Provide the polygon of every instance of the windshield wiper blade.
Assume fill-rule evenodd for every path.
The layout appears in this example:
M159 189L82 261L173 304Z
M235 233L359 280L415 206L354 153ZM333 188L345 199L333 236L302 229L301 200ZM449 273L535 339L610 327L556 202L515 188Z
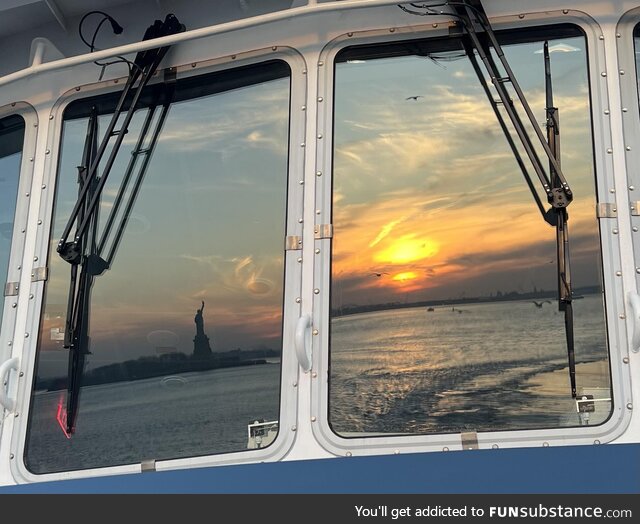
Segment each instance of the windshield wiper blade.
M567 346L571 393L573 398L577 397L576 382L576 371L573 322L572 293L569 248L568 215L566 208L551 208L550 212L555 214L554 220L556 228L557 260L558 276L558 292L559 310L564 312L565 330ZM546 113L547 140L556 160L560 165L560 133L558 108L554 107L553 96L553 91L548 40L545 41L543 49L545 72ZM550 163L549 168L551 175L552 188L556 188L562 184L554 165Z
M97 238L101 193L118 153L143 91L168 50L169 46L138 53L127 81L101 143L97 143L98 117L96 107L92 108L87 129L82 164L78 169L79 196L56 249L61 257L72 265L65 328L64 347L69 350L66 412L59 410L58 421L68 439L74 433L86 357L90 352L89 323L90 319L91 291L95 277L100 275L110 267L139 191L160 133L166 119L175 89L175 73L172 69L166 75L161 94L164 98L159 115L153 123L160 96L150 105L145 120L99 242ZM144 39L154 38L184 31L185 27L172 15L168 15L164 23L158 20L146 31ZM128 195L128 199L106 261L102 255L127 189L140 157L144 157ZM120 130L115 131L115 127L124 109L125 101L137 82L135 92L127 110ZM100 161L110 142L115 136L115 142L101 175L98 171ZM74 224L76 228L73 241L67 241ZM147 135L152 127L151 137L147 142Z

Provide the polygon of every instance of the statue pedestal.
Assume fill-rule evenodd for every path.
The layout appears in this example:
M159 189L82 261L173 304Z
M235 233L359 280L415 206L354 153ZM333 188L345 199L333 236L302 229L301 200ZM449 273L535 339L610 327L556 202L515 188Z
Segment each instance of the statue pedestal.
M212 354L212 352L209 341L209 337L203 334L201 335L198 334L193 340L194 342L194 350L193 355L196 357L210 357Z

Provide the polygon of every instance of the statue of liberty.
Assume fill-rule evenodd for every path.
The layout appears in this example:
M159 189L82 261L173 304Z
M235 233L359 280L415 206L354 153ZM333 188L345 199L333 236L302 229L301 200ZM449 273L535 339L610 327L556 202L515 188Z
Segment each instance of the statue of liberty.
M209 342L209 338L204 331L204 324L203 313L205 302L202 300L202 306L197 311L194 320L196 327L196 335L194 339L194 356L199 357L211 357L212 351Z

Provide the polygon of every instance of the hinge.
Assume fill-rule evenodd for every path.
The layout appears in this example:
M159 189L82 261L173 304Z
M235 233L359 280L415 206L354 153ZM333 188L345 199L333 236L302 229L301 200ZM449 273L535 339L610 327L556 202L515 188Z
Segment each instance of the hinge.
M329 239L333 237L333 228L332 224L318 224L320 225L315 225L314 230L314 239Z
M141 472L155 472L156 470L156 463L155 459L151 459L147 460L143 460L141 463Z
M12 296L17 296L18 294L19 286L19 282L8 282L5 284L4 295L5 297Z
M33 282L46 281L48 277L48 268L46 267L36 267L38 268L33 268L31 275L31 281Z
M630 202L630 207L631 215L634 216L640 216L640 201Z
M302 248L302 237L300 236L287 236L285 240L285 250L289 251L290 250L301 250Z
M610 203L598 203L596 207L596 214L597 218L617 218L617 208L616 204Z
M466 450L478 449L478 441L476 432L465 432L461 434L461 440L463 449Z

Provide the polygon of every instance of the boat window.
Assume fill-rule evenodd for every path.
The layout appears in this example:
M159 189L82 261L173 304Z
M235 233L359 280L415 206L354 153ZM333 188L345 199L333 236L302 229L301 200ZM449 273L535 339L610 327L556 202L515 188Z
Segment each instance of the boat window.
M17 115L14 115L0 119L0 276L3 288L5 284L8 273L16 206L24 137L25 125L23 118ZM0 301L0 330L3 316L4 301Z
M569 368L569 329L559 303L559 279L556 229L544 220L460 37L345 48L335 62L332 248L330 330L329 423L338 436L350 437L515 430L595 425L605 422L611 411L608 347L604 313L599 228L595 213L596 196L585 37L573 27L566 26L499 35L508 60L544 133L547 120L545 56L549 56L553 97L559 120L562 169L574 195L568 213L574 339L576 398L572 395ZM549 209L542 186L533 176L533 190ZM519 142L515 143L520 158L527 159ZM504 105L497 101L496 110L504 116ZM485 77L494 100L499 98Z
M87 316L80 368L77 413L70 431L66 426L72 362L64 341L72 267L55 251L78 195L85 152L95 150L106 129L118 99L118 93L72 102L65 111L49 259L50 272L41 324L25 455L26 466L37 474L242 451L267 447L278 432L284 281L284 244L286 217L290 81L290 67L282 61L270 62L151 86L144 92L100 198L98 209L85 242L100 250L104 231L109 231L109 212L119 206L116 223L100 255L110 264L92 273L90 260L80 266L94 276L83 290L89 305L73 314ZM138 159L130 185L122 185L130 160ZM117 204L121 188L132 207ZM138 144L148 122L147 141ZM169 108L164 118L158 104Z

